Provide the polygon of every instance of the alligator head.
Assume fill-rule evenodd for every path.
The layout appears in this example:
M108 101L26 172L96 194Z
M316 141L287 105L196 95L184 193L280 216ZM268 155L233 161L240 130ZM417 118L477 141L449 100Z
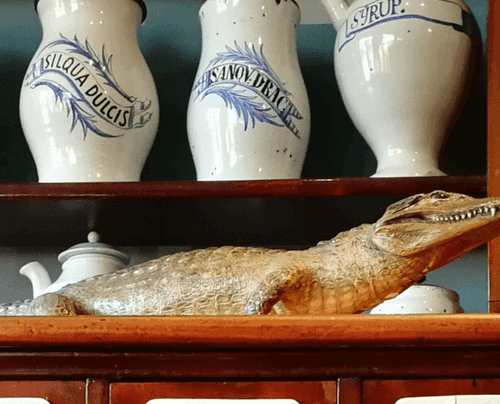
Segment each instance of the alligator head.
M500 198L492 198L476 199L465 195L440 191L435 191L428 194L419 194L402 200L389 206L384 215L375 223L372 240L376 245L393 254L408 258L421 254L436 254L432 268L437 268L448 263L494 238L500 234Z

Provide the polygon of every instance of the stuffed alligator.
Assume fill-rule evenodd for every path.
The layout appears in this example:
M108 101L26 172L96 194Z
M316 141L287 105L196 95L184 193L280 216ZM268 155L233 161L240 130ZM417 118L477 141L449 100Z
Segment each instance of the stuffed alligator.
M33 300L0 305L0 316L55 315L143 316L150 315L180 316L187 315L259 315L263 314L326 315L363 312L390 298L394 297L419 280L427 273L440 267L500 235L500 198L475 199L464 195L436 191L429 194L419 194L390 205L383 216L375 224L364 224L307 250L291 251L262 248L231 247L211 248L173 254L113 273L94 277L65 287L59 291L39 296Z

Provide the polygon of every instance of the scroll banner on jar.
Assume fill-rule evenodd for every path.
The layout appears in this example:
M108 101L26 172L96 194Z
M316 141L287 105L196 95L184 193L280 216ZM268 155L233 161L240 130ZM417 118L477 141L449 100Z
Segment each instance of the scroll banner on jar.
M246 43L245 52L235 43L235 49L229 48L225 55L219 53L218 58L213 59L210 66L205 72L200 80L195 84L194 88L202 98L210 94L219 94L228 89L227 85L239 86L249 91L249 97L260 96L274 112L274 114L265 114L265 118L260 117L254 118L277 126L286 126L300 140L300 133L292 118L302 119L302 116L294 105L290 98L290 92L285 89L276 75L267 63L261 49L260 55ZM221 63L221 56L236 58L245 54L254 57L255 65L236 63ZM248 118L245 122L245 131L248 127Z
M438 24L450 26L461 32L469 32L471 23L470 18L470 14L466 13L457 4L446 2L438 2L431 10L427 7L423 7L417 2L409 3L402 0L378 0L357 8L351 13L342 26L338 33L339 37L339 51L359 33L376 25L385 23L401 19L419 19Z
M25 85L33 89L39 86L46 86L50 88L61 102L68 102L68 110L72 112L75 118L72 129L76 126L77 121L81 126L86 137L88 129L101 137L118 137L121 135L113 135L113 130L107 127L108 125L125 130L142 127L150 121L152 115L149 111L151 104L150 100L140 101L124 92L109 72L108 59L104 53L101 60L96 57L89 44L84 45L80 43L76 37L72 42L62 36L60 40L52 42L38 55L38 59L32 65L26 76Z

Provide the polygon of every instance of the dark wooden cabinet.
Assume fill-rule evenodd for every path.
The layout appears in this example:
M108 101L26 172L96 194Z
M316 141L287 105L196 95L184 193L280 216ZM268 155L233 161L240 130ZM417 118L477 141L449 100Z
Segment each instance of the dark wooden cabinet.
M385 317L350 315L327 317L258 318L254 317L220 318L103 317L51 318L7 318L0 321L0 380L16 388L19 395L24 391L46 398L49 387L75 397L85 389L86 403L144 403L156 398L238 398L242 399L275 398L294 399L300 403L393 404L399 398L413 396L468 394L500 394L500 320L496 314L470 315L391 316ZM34 390L27 390L31 383L38 388Z
M0 321L0 397L19 396L44 398L53 403L118 404L127 403L141 404L155 398L290 398L302 404L316 403L359 404L393 404L397 399L410 396L500 393L500 318L496 313L500 313L500 240L494 240L489 247L490 295L490 315L407 316L375 317L368 316L231 318L107 318L93 317L71 318L5 318ZM83 234L96 229L108 243L119 245L203 245L226 244L309 245L365 221L376 220L387 204L406 195L440 189L480 196L500 196L500 3L490 0L489 20L488 149L488 176L394 179L344 178L306 180L209 183L175 181L126 184L0 184L0 208L4 214L0 226L0 242L5 246L25 246L70 245L80 242ZM369 202L372 210L362 209Z

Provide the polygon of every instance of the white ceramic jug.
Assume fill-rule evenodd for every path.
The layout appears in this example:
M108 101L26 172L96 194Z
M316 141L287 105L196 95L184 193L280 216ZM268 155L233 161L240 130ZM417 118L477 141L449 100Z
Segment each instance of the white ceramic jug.
M189 103L187 123L189 140L198 180L238 180L300 178L309 140L310 128L309 103L297 56L296 33L300 18L300 8L294 0L207 0L200 9L199 15L203 35L201 60Z
M29 67L21 90L20 113L23 130L35 161L40 182L71 182L138 181L157 132L159 119L158 98L153 78L138 45L137 32L147 12L143 0L40 0L35 3L43 29L43 39Z
M342 96L350 117L375 154L378 164L375 177L434 176L445 175L438 169L438 160L443 142L458 118L466 98L481 45L479 31L470 10L462 0L356 0L348 3L343 0L321 0L330 15L337 34L334 55L335 73Z

